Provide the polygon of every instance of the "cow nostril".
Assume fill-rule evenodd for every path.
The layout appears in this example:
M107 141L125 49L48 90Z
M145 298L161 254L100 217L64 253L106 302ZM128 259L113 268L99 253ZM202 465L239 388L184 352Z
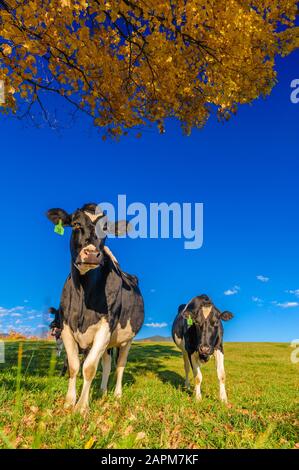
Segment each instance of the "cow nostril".
M200 352L204 354L209 354L210 350L210 348L205 346L201 346L203 347L200 347Z

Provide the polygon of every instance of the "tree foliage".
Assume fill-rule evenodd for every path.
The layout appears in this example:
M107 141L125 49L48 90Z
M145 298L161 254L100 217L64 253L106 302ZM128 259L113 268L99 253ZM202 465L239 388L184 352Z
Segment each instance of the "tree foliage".
M120 135L129 128L142 126L150 122L156 123L162 132L166 117L175 117L180 121L185 132L189 133L193 127L202 127L214 110L220 118L228 119L239 104L248 103L260 96L269 94L276 81L275 56L288 54L299 45L299 33L295 23L297 8L297 0L62 0L0 0L0 77L6 84L6 102L4 110L20 114L34 114L37 107L47 116L47 107L43 101L46 92L59 95L77 109L91 116L95 124L114 136Z

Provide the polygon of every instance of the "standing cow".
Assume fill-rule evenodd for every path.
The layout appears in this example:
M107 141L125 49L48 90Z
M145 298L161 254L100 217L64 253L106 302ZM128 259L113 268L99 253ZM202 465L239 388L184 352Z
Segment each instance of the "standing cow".
M51 337L52 335L55 339L56 343L56 348L57 356L60 357L63 350L63 342L61 337L62 327L61 320L61 316L59 310L55 309L54 307L49 307L48 312L53 315L54 315L54 319L50 324L49 326L51 331ZM63 374L61 375L64 375L67 369L65 369Z
M68 226L72 228L72 232L70 244L71 258L71 272L65 283L62 294L60 306L63 324L62 329L62 338L67 353L69 368L69 384L64 407L71 407L75 405L75 410L84 413L88 408L90 386L95 376L100 359L102 358L103 370L101 390L106 393L111 366L111 355L108 350L115 347L119 348L116 370L116 380L115 396L120 397L122 393L122 379L130 347L133 339L140 329L144 320L144 305L136 277L125 273L121 270L117 261L105 244L105 237L99 236L96 227L97 222L103 220L102 228L105 234L110 231L117 235L124 233L129 225L125 222L113 224L105 222L105 215L96 213L96 204L85 204L81 209L77 209L72 215L61 209L51 209L47 212L47 216L57 227ZM83 372L84 382L80 398L76 404L76 377L80 369L79 349L89 351L83 365Z
M173 324L172 331L173 340L182 352L183 356L186 378L186 387L189 388L189 370L191 365L195 382L195 393L196 399L201 400L201 392L202 374L200 368L200 362L207 362L212 354L214 354L216 363L217 372L220 388L220 400L227 403L227 396L225 386L224 353L223 350L223 329L222 320L227 321L233 318L233 314L226 311L222 313L218 310L207 295L201 295L193 298L190 302L179 307L178 312Z

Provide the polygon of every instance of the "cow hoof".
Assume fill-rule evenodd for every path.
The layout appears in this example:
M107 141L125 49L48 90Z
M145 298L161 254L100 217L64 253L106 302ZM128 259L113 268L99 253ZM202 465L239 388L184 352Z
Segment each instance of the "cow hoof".
M101 394L102 397L106 397L108 393L107 389L102 389L100 390Z
M83 417L87 415L89 411L89 408L87 407L75 407L74 410L75 413L79 413Z
M89 406L87 405L80 405L78 402L74 409L74 412L77 413L81 414L83 416L87 415L89 411Z
M220 401L224 404L227 405L228 403L227 397L220 397Z
M120 399L122 396L122 392L115 392L114 395L115 398Z
M202 399L202 395L196 395L195 397L196 401L201 401Z
M68 410L74 407L75 406L75 402L72 400L73 401L67 400L66 400L64 404L64 409L67 410Z

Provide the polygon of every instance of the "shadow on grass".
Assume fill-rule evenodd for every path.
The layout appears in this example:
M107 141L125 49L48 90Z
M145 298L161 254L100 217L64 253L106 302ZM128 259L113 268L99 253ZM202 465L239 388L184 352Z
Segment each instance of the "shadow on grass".
M144 372L151 372L157 375L161 381L169 383L175 387L179 387L183 385L183 381L182 376L171 370L167 366L167 361L175 357L180 357L181 353L175 349L175 347L168 344L143 344L134 343L130 351L127 365L124 376L123 384L132 384L136 381L136 376ZM28 342L23 342L22 367L22 389L33 389L41 391L46 387L46 381L37 379L48 379L51 354L55 354L55 344L43 342L34 343ZM15 388L15 378L19 343L8 343L6 349L6 361L4 365L1 382L4 387L11 390ZM95 381L94 392L95 399L101 395L99 390L101 372L100 367ZM58 377L63 366L64 354L56 362L55 373ZM114 373L115 367L114 365L111 376L109 389L111 389L115 382ZM67 381L67 375L61 378L61 381Z
M147 343L137 344L135 342L130 351L127 365L124 374L123 385L131 385L136 382L136 377L144 372L145 373L150 372L156 375L162 382L170 384L177 388L183 387L184 383L182 376L171 370L167 366L167 360L177 357L181 357L181 353L171 346L167 344L145 344ZM94 388L93 395L96 399L101 396L99 390L100 382L97 376L97 386ZM115 377L112 370L111 376L109 382L109 389L111 390L115 384Z

